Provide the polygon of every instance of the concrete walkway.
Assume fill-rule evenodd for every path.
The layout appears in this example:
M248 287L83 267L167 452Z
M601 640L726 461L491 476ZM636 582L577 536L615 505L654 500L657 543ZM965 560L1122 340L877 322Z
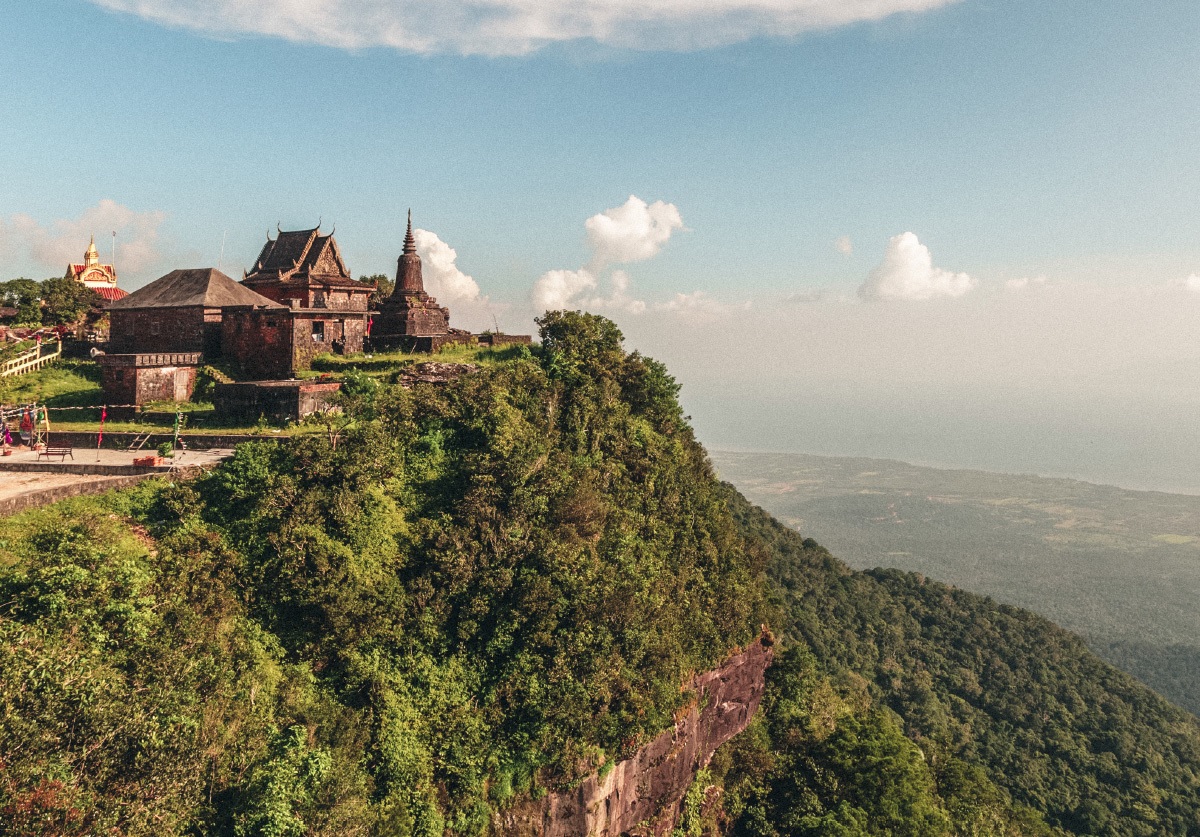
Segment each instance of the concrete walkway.
M187 451L180 456L173 468L170 464L160 467L133 466L132 459L151 454L136 452L101 450L97 461L97 450L75 449L73 461L69 456L63 464L56 459L38 458L35 452L23 449L5 457L0 457L0 517L49 504L73 496L99 493L127 486L151 477L191 471L211 467L232 454L232 450Z
M181 452L175 459L167 458L162 466L133 465L134 459L155 455L153 451L123 451L103 449L73 448L72 455L61 459L57 457L39 457L36 452L21 447L9 456L0 457L0 472L34 472L50 474L85 474L110 476L165 472L182 468L208 467L216 464L232 455L232 449L189 450ZM5 475L0 473L0 482Z

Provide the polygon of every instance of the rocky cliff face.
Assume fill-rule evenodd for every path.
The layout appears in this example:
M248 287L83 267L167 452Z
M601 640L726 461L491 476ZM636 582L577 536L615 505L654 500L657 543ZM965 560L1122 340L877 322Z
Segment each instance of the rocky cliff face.
M684 795L700 769L707 765L716 749L745 728L760 704L764 689L765 671L772 661L773 649L766 635L743 652L730 657L719 668L695 677L691 685L698 699L678 715L674 729L665 731L627 760L619 762L602 777L593 774L574 790L548 795L537 803L506 814L496 831L507 836L542 835L546 837L616 837L623 834L668 835L675 824Z

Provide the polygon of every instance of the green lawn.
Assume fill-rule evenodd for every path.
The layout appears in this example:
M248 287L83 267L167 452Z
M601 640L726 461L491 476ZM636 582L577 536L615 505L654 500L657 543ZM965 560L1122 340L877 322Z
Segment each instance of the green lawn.
M405 366L431 361L455 363L474 363L485 365L511 359L529 350L529 347L515 345L505 346L493 349L488 347L455 345L445 346L440 352L432 354L404 352L400 351L370 354L334 355L322 355L314 359L312 371L298 373L302 377L317 377L323 374L336 374L356 370L374 377L385 378Z
M51 430L86 432L98 430L102 395L99 366L92 360L62 359L36 372L0 379L0 403L12 405L34 402L50 407ZM432 360L441 362L489 364L512 358L528 350L523 346L507 346L496 349L453 345L435 354L397 352L341 356L323 355L315 359L312 370L299 373L298 377L339 376L351 371L357 371L385 381L403 367ZM171 431L176 411L185 413L183 433L212 433L280 435L322 432L321 428L310 425L237 424L223 421L215 414L211 402L157 402L145 405L145 412L135 421L105 421L105 432L126 432ZM232 370L222 365L221 372L229 374Z

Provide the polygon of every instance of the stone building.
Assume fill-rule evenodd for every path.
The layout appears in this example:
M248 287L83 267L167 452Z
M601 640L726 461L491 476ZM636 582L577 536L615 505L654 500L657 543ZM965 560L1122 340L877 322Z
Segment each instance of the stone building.
M100 263L99 255L92 237L81 264L69 264L64 278L74 279L95 292L108 302L119 300L127 296L127 292L117 287L117 278L114 265Z
M194 388L196 367L202 363L205 356L218 357L223 353L222 323L225 310L272 310L284 315L288 313L285 307L250 290L216 269L206 268L173 271L110 305L110 339L104 354L98 356L106 403L137 406L155 400L189 400Z
M223 355L222 319L225 309L246 307L285 311L284 306L246 287L214 268L174 270L110 305L111 334L108 349L109 353L156 352L202 352L214 358Z
M421 260L416 251L410 210L402 254L398 259L394 292L381 304L379 313L373 320L370 340L372 347L387 349L399 348L408 351L432 352L449 342L470 341L470 334L449 328L449 310L441 306L424 289Z
M353 353L362 351L368 319L369 299L374 287L354 280L345 264L333 234L322 235L318 229L279 232L276 239L268 239L250 272L244 276L243 285L287 307L292 311L295 350L293 369L307 368L313 357L324 352Z

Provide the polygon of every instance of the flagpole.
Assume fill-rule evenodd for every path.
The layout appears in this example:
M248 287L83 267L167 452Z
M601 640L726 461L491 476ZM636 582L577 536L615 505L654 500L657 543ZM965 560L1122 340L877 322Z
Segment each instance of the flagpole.
M99 464L101 455L101 447L103 435L104 425L106 417L106 405L102 405L97 443L97 456L96 460Z

